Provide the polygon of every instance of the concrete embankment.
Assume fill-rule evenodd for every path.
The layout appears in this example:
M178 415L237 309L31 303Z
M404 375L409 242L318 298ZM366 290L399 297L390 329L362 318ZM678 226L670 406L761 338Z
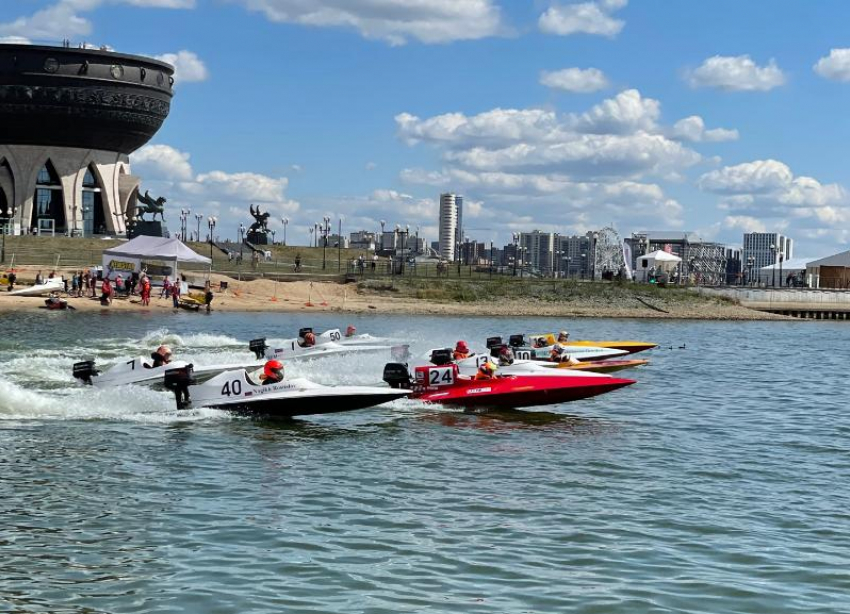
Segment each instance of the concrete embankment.
M699 288L698 292L704 296L725 297L740 303L743 307L768 313L811 319L850 319L850 292L843 290L796 288L752 288L729 287L725 288Z

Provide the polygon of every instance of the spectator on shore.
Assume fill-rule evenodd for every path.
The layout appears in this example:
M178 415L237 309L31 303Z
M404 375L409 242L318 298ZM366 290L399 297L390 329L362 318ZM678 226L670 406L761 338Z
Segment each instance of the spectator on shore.
M141 293L141 301L143 306L149 306L150 304L151 286L150 279L143 273L140 279Z
M103 278L101 285L101 296L100 300L102 305L106 306L111 305L112 301L112 284L108 278Z
M61 280L63 284L63 289L65 294L68 295L69 286L68 284L68 280L66 276L62 275Z
M179 307L179 302L181 290L181 282L177 279L172 286L171 290L171 294L173 305L175 309Z
M115 290L116 296L120 296L124 293L125 287L123 276L120 274L118 274L115 280Z
M36 274L35 281L35 285L40 285L45 282L42 275L42 271L40 271Z
M207 280L205 287L204 300L207 312L211 312L211 303L214 297L213 292L211 288L211 282Z
M78 295L78 279L76 275L77 274L72 274L72 281L71 286L72 294L74 295Z
M13 270L9 272L8 276L9 292L13 291L16 280L17 279L16 274L14 270Z
M171 294L171 283L167 276L164 276L163 281L162 287L160 295L160 298L169 298Z

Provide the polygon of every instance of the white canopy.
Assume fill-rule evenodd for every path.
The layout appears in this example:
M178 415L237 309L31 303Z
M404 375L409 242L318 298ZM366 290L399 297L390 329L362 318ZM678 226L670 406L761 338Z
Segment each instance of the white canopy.
M133 272L140 273L142 260L155 260L175 263L173 277L177 277L176 262L185 262L211 264L210 259L195 252L176 238L166 238L147 236L139 236L121 245L103 251L103 276L113 279L120 273L129 274Z
M658 250L639 257L639 260L647 260L647 262L658 263L664 262L675 263L681 262L681 258L668 252L662 250Z
M637 266L635 272L635 281L648 282L651 276L650 271L654 274L664 271L668 272L674 269L681 262L681 258L666 251L659 250L640 256L637 260Z
M139 236L121 245L104 251L104 256L121 257L141 259L153 259L163 261L175 262L210 263L210 259L195 252L175 237L171 238L166 238L147 236Z

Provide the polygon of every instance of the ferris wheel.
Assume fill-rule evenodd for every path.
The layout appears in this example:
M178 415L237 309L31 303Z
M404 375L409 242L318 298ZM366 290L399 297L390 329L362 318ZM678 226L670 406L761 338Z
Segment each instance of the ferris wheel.
M594 279L601 279L604 273L608 273L616 275L625 268L625 263L623 251L623 243L619 235L615 229L611 227L606 227L594 234L595 239L594 252L594 266L593 273Z

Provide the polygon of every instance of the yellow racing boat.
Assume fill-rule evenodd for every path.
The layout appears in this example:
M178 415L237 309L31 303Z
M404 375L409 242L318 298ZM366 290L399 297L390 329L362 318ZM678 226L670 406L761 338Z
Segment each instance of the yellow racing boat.
M635 359L629 359L625 360L607 360L595 362L583 362L573 365L566 363L559 363L556 368L584 371L589 371L599 373L609 373L640 366L648 364L649 360Z
M651 349L658 346L654 343L638 341L601 341L581 340L575 341L570 339L563 344L573 346L589 346L626 351L631 354ZM556 343L557 335L552 333L546 334L533 334L529 336L533 343L548 346Z

